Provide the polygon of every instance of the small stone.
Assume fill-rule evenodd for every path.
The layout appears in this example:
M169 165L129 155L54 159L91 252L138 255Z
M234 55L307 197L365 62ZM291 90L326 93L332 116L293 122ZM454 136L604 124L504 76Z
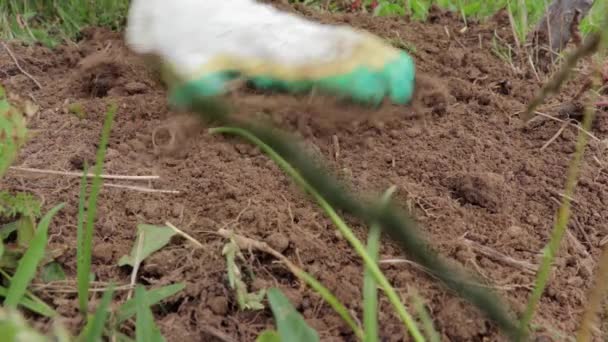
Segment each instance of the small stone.
M251 287L253 291L257 291L261 290L266 289L272 286L272 283L269 282L263 279L258 277L253 280L251 284Z
M162 214L161 209L161 208L158 202L152 201L150 201L146 203L144 209L143 207L144 214L145 214L147 218L155 218L160 215Z
M522 236L523 232L523 228L513 225L508 228L506 232L509 237L513 239L515 239Z
M217 315L226 315L228 312L228 302L226 298L225 297L217 296L219 297L214 297L208 300L208 306L210 307L211 311Z
M130 140L128 144L131 146L131 147L133 151L141 152L146 150L146 147L144 143L136 139Z
M301 307L303 299L302 293L296 289L288 288L287 289L283 289L283 292L285 295L293 305L294 307L299 308Z
M537 215L533 214L529 214L527 218L527 223L531 224L532 225L537 225L539 222L539 217Z
M377 129L381 131L383 131L385 127L385 123L382 121L376 120L372 122L372 126Z
M289 246L290 241L289 240L286 236L280 233L277 232L272 234L266 238L266 242L274 249L278 251L279 253L283 253Z
M246 223L250 223L254 221L255 219L255 212L252 210L248 210L244 212L243 212L241 216L241 220Z
M184 210L184 205L180 203L175 203L172 209L172 216L175 217L180 217L182 214Z
M113 245L108 243L98 243L94 245L92 253L94 259L98 260L104 264L107 264L111 262L113 257Z
M412 127L405 130L405 134L410 138L413 138L419 136L422 132L422 130L418 127Z
M109 160L111 160L116 158L120 156L120 152L114 149L110 148L108 148L106 152L106 158Z
M133 81L135 82L130 82L125 85L124 87L126 92L130 94L138 94L143 93L147 90L147 86L145 83L139 82Z

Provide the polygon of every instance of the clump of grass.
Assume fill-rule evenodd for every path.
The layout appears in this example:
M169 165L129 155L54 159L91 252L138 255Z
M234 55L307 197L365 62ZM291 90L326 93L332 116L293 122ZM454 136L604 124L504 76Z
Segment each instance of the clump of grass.
M15 39L26 42L35 43L40 42L49 46L54 46L65 40L72 40L78 37L83 28L90 26L102 26L117 29L123 28L130 0L102 0L98 1L78 0L7 0L0 3L0 38L8 40Z
M15 158L18 151L25 142L27 135L26 122L22 113L15 107L10 104L4 88L0 85L0 177L3 176Z
M25 253L19 258L13 275L0 268L0 274L9 285L7 289L0 286L0 297L4 297L3 306L0 310L0 330L9 331L29 341L49 342L55 340L64 342L77 341L98 341L105 336L127 341L131 339L118 332L120 325L133 316L137 316L136 336L138 341L164 341L153 321L149 307L184 289L184 284L175 284L148 291L139 286L136 292L136 298L123 303L115 312L109 310L115 288L111 285L104 293L99 305L93 314L89 316L87 312L90 281L92 238L93 227L96 215L97 200L101 185L101 172L116 106L111 106L107 113L101 138L89 197L86 197L87 169L83 174L79 203L78 220L77 270L78 276L77 288L80 309L87 318L85 326L77 338L72 338L61 325L55 324L54 334L49 337L45 336L28 326L17 309L24 308L41 315L52 318L59 318L57 313L45 303L34 295L28 289L46 255L45 251L48 243L48 232L51 221L58 211L64 207L63 203L54 207L42 217L31 237L27 240ZM40 204L32 205L27 197L21 197L2 195L3 212L14 215L26 213L35 214L40 210ZM0 239L0 259L6 251L2 239ZM3 338L11 338L3 334Z
M41 204L40 200L31 194L22 192L12 194L6 191L0 191L0 218L11 219L20 215L27 216L38 217L41 212Z
M48 238L48 230L51 220L58 211L63 208L64 204L59 204L48 212L41 220L37 228L36 234L30 242L28 249L19 261L16 271L11 280L3 305L10 309L16 309L18 305L22 300L30 283L34 277L38 266L44 256L46 246Z

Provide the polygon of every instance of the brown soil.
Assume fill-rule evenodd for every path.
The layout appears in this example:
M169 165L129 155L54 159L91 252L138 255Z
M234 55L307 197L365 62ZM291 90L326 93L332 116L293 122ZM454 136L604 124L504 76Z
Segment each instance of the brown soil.
M41 108L28 122L35 134L15 164L35 168L80 172L85 161L93 165L105 111L112 102L119 108L109 144L104 173L161 176L150 184L157 189L179 190L179 194L148 193L105 186L101 193L94 241L93 268L98 281L128 283L132 269L115 265L133 247L138 223L162 224L169 220L206 246L197 250L179 238L144 262L137 281L153 287L184 281L187 289L154 310L157 321L169 341L211 341L218 331L237 341L252 341L259 332L273 325L271 311L240 312L227 285L226 267L221 252L225 241L210 233L225 225L248 237L268 242L325 284L355 313L361 310L362 263L321 211L264 155L241 141L209 134L168 110L164 90L139 59L128 53L119 34L97 29L86 31L82 42L53 49L11 45L22 67L42 83L42 90L20 72L7 54L0 54L0 80L8 90L33 99ZM283 127L299 134L359 191L380 193L393 184L399 186L395 197L401 205L412 210L421 227L438 250L481 275L521 313L535 277L529 271L483 253L481 246L523 262L538 264L540 250L547 244L578 130L570 125L550 144L542 149L563 123L540 118L524 129L517 115L540 87L534 72L525 67L516 70L491 52L494 30L506 39L511 36L507 25L496 26L503 19L474 24L463 34L458 17L435 11L427 23L410 22L403 18L375 18L357 14L329 15L306 11L305 15L324 22L347 23L395 40L402 39L414 45L418 69L427 85L417 97L422 109L387 104L377 112L315 96L276 95L238 91L230 97L241 115L267 114ZM574 201L572 218L555 270L535 320L547 337L555 330L572 335L577 327L600 249L600 241L608 235L608 182L606 144L591 138ZM383 264L383 270L405 299L414 286L427 301L434 322L446 341L501 341L497 328L413 264ZM60 251L59 261L73 281L76 267L76 220L79 179L10 171L0 184L11 191L30 191L43 198L45 210L62 201L67 204L52 223L50 249ZM353 340L353 336L332 310L270 257L256 253L248 260L256 279L250 280L251 290L275 285L282 288L324 340ZM81 322L74 293L59 292L54 284L36 292L66 318L70 328L76 330ZM388 303L382 298L381 331L386 341L409 340ZM582 81L577 79L543 109L548 115L564 115L559 106L578 90ZM177 146L163 147L171 138L165 125L187 129L189 138L173 141ZM602 140L608 135L606 112L599 116L592 134ZM402 258L400 251L387 242L380 251L383 259ZM72 103L82 103L87 117L79 118L67 109ZM358 237L365 238L365 230L353 222ZM335 125L327 118L346 118ZM35 318L42 327L47 321Z

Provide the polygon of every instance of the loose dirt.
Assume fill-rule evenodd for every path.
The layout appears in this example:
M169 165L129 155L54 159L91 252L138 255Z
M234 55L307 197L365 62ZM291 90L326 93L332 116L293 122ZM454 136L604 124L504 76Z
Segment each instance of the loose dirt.
M161 176L149 184L155 189L174 190L180 193L149 193L113 187L102 188L94 239L93 268L98 282L129 284L131 268L117 266L118 259L133 248L138 223L161 224L168 220L205 245L198 250L179 237L144 262L136 280L151 287L185 281L186 289L155 309L156 320L169 341L253 340L260 331L273 325L271 310L241 312L228 286L225 263L221 251L225 242L211 232L226 226L245 236L267 242L319 279L356 313L361 311L362 264L345 240L338 234L328 219L263 153L237 139L210 135L191 120L168 110L165 91L152 72L125 48L120 34L91 28L77 44L67 44L53 50L38 46L10 45L21 65L43 85L42 90L20 72L5 52L0 54L0 81L10 91L32 99L41 109L28 120L34 136L24 148L16 166L80 172L85 162L92 166L106 110L114 102L119 107L109 144L104 173ZM531 290L534 274L520 264L505 262L501 255L535 266L549 237L578 130L569 124L553 142L545 146L564 123L540 117L524 128L518 114L541 86L530 65L499 59L493 51L498 40L510 41L511 32L503 17L483 23L472 23L464 33L458 16L434 10L427 23L411 22L404 18L377 18L356 14L329 15L298 8L302 14L321 22L344 23L376 33L401 46L412 47L423 86L417 96L418 107L387 105L374 111L315 95L294 96L238 90L229 97L240 115L268 117L301 137L359 192L377 194L396 184L395 200L412 211L428 239L439 251L478 273L520 313ZM605 111L598 116L585 158L573 206L572 217L554 272L535 320L542 334L556 341L555 331L571 334L577 327L602 241L608 234L608 158L605 153L608 124ZM415 265L403 262L383 264L383 271L405 299L414 287L425 298L438 330L446 341L502 341L499 331L468 304L454 296ZM0 182L2 189L32 192L43 199L45 210L62 201L67 205L52 222L49 249L54 250L72 282L76 271L76 220L80 179L11 170ZM255 253L247 260L255 279L247 280L252 290L279 285L325 341L355 340L334 312L269 256ZM61 284L51 284L35 291L60 312L74 332L82 323L77 310L76 294ZM385 341L409 340L387 301L382 297L381 332ZM547 114L566 118L570 111L560 106L578 91L583 81L576 79L541 109ZM381 250L381 259L404 258L387 240ZM80 119L69 107L81 103L85 115ZM358 237L365 239L365 229L353 221ZM148 186L137 182L106 181L115 184ZM40 327L48 326L47 320L33 317ZM176 127L189 134L171 136Z

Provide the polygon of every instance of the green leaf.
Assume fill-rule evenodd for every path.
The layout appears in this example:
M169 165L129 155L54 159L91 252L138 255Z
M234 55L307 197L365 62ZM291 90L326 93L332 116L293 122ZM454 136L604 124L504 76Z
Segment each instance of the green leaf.
M185 283L178 283L155 289L153 289L145 292L145 294L148 305L152 306L157 304L163 300L177 293L185 288ZM127 301L118 309L117 316L117 323L120 324L134 316L136 313L136 301L132 298Z
M10 246L5 246L3 255L0 261L0 269L4 269L15 270L18 265L19 261L22 257L24 252L22 248L17 247L8 245Z
M22 216L17 222L17 244L24 247L28 247L30 242L35 235L35 221L33 217L29 216Z
M138 284L135 290L136 314L137 314L136 321L136 342L164 342L165 340L156 326L154 322L153 316L148 303L144 287Z
M273 330L265 330L256 338L256 342L281 342L281 340L279 335L277 331Z
M1 240L5 240L9 237L11 233L15 232L17 229L17 221L14 221L0 226L0 238Z
M26 321L17 310L5 310L4 308L0 308L0 335L3 341L17 341L40 342L49 342L49 340L28 325Z
M65 280L66 278L65 272L60 264L56 262L52 262L43 267L41 277L43 282L47 283L57 281Z
M104 328L108 315L108 308L112 299L114 291L114 286L112 283L110 286L104 293L98 308L97 308L92 320L90 321L90 325L87 327L85 341L90 342L97 342L101 341L102 336Z
M48 228L52 219L57 212L63 208L64 204L62 203L50 210L40 221L36 234L32 240L28 249L18 264L17 269L10 285L4 304L7 308L16 308L19 302L20 302L36 272L38 265L43 258L48 238Z
M40 315L47 317L52 317L56 316L55 311L46 304L40 300L37 301L30 298L31 297L24 296L20 301L19 305L32 311ZM6 297L9 290L4 287L0 286L0 297ZM1 333L0 336L4 336Z
M94 169L94 175L87 204L86 218L84 212L84 198L86 195L86 180L85 176L87 172L83 172L83 179L81 189L78 215L77 232L77 282L79 305L81 311L85 313L88 305L89 276L91 267L93 231L97 213L97 203L99 194L102 184L101 174L106 153L109 138L113 122L117 109L116 105L112 104L108 110L105 117L102 133L96 157L96 163Z
M313 328L309 327L302 316L282 293L279 289L275 288L268 289L268 298L276 323L281 340L281 341L300 342L310 342L319 341L318 333Z
M4 244L2 240L0 240L0 260L1 260L4 254Z
M173 229L165 226L157 226L144 224L140 224L138 227L138 235L130 255L121 257L117 264L121 266L129 265L134 267L136 263L140 263L150 255L165 246L176 233Z
M85 210L87 179L88 167L85 162L83 173L81 180L79 198L77 222L77 288L80 311L85 312L87 305L89 292L88 292L90 281L91 255L86 251L92 247L92 246L85 241L84 223L86 214Z

